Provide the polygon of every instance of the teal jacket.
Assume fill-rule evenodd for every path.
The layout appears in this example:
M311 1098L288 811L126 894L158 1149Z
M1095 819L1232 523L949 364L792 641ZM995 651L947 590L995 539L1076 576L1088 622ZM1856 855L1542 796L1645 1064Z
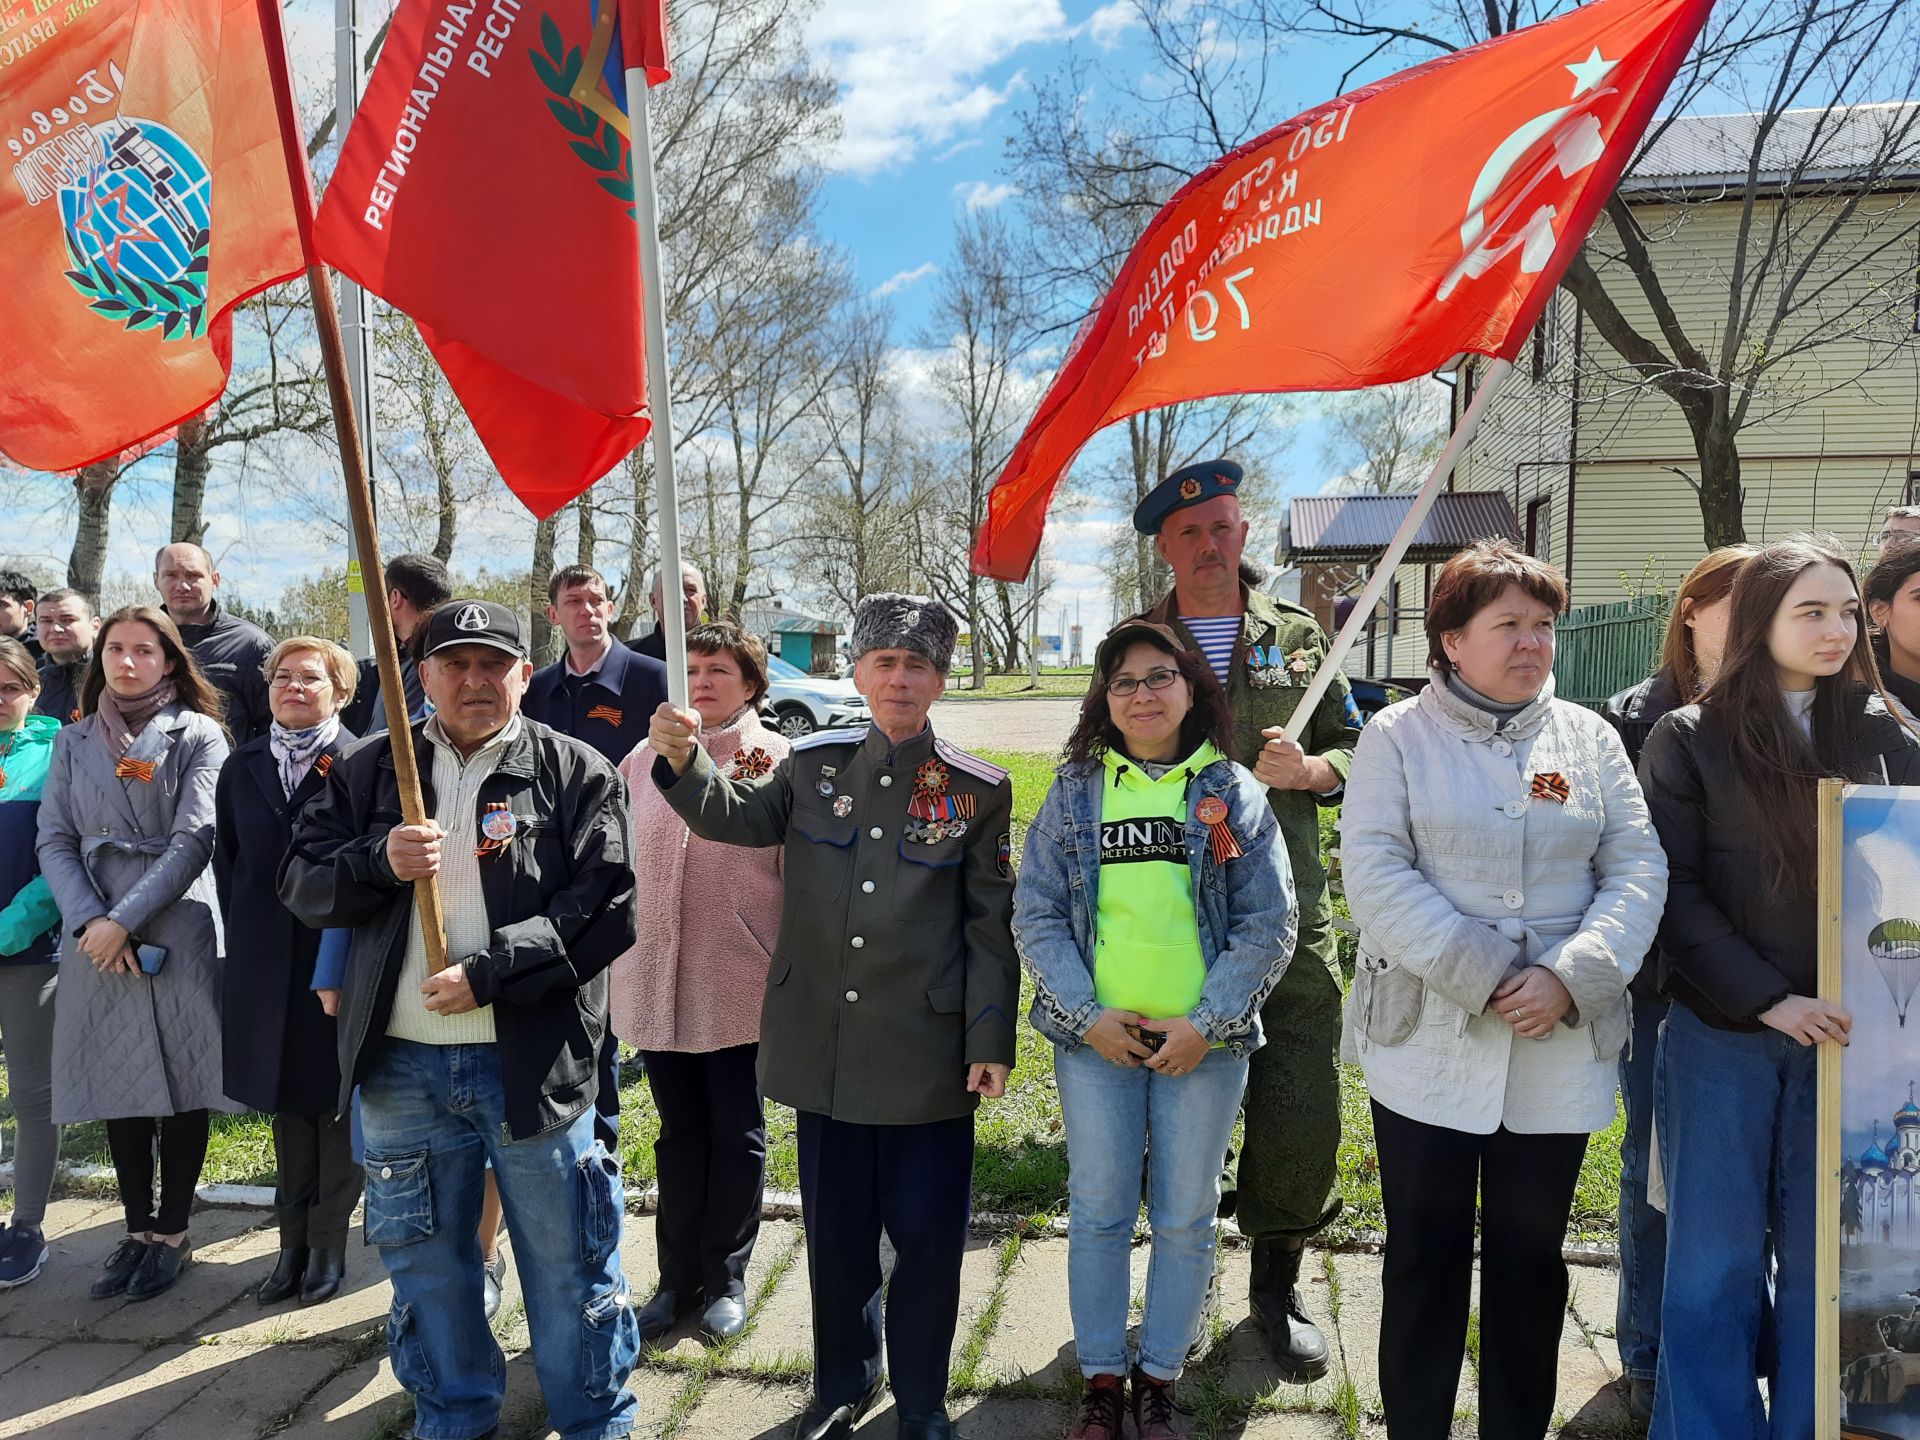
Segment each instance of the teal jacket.
M0 964L57 963L60 914L47 881L40 873L36 852L38 811L59 721L44 715L28 715L19 731L0 739L0 843L0 947Z

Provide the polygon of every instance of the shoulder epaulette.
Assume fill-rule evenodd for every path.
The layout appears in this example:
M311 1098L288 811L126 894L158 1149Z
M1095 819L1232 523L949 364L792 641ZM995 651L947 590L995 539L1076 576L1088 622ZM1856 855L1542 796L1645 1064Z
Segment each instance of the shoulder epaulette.
M795 752L817 747L840 744L853 745L861 742L865 735L864 730L847 727L817 730L791 742L791 749Z
M1009 772L936 736L934 742L935 752L949 764L989 784L998 784L1008 779Z

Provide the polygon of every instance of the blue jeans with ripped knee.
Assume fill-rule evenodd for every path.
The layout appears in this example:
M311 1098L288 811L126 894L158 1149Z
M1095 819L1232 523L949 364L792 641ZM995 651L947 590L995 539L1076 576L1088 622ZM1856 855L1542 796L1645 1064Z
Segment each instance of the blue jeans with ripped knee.
M629 1435L637 1400L624 1386L639 1349L639 1334L618 1257L623 1201L618 1164L594 1135L594 1112L589 1108L565 1127L516 1142L509 1139L497 1049L491 1044L434 1046L388 1038L383 1043L360 1088L367 1175L365 1222L367 1242L378 1246L394 1287L387 1337L395 1376L416 1402L415 1432L424 1440L474 1440L497 1424L505 1386L504 1359L483 1314L481 1256L476 1235L487 1162L495 1171L525 1302L535 1365L552 1427L568 1440Z

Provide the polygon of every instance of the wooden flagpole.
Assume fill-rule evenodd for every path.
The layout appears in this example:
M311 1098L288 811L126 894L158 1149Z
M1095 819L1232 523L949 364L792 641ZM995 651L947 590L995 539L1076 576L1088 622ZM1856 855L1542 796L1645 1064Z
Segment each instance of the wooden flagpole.
M654 164L651 146L649 88L644 67L627 67L624 74L630 132L636 227L638 231L647 392L656 475L656 527L659 538L659 568L669 701L682 711L689 707L683 596L682 556L678 531L678 496L674 454L669 353L667 343Z
M312 182L295 102L279 0L257 0L300 241L313 300L321 350L349 505L355 547L366 579L365 596L404 820L411 826L427 823L417 759L410 737L410 722L387 594L360 431L346 368L345 344L330 274L314 251ZM412 884L431 971L445 968L448 961L442 905L435 876Z
M1297 742L1388 586L1397 567L1465 449L1474 436L1490 402L1512 372L1512 362L1496 359L1488 368L1487 375L1423 485L1404 520L1382 554L1360 596L1284 727L1284 736ZM1270 730L1265 733L1272 739L1276 733Z

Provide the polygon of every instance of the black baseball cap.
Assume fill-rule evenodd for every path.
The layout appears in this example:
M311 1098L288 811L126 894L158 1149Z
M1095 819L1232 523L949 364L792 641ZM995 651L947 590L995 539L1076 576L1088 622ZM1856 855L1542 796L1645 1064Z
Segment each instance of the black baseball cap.
M428 621L421 651L423 659L451 646L470 644L483 645L526 658L527 652L518 615L515 611L487 600L471 599L453 599L436 608Z

